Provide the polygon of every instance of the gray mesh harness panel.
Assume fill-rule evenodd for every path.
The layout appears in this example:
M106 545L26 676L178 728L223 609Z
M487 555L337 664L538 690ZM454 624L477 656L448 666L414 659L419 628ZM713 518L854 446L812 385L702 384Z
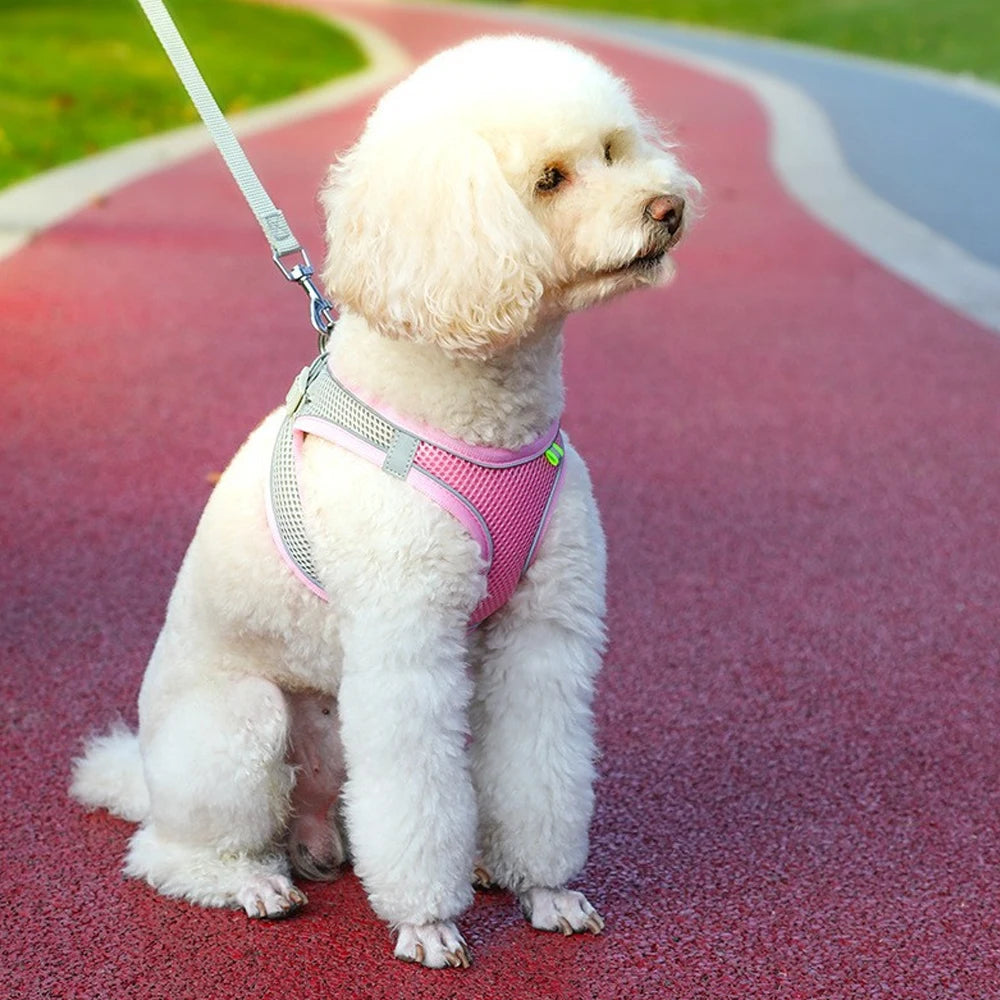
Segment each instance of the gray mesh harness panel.
M287 411L273 449L269 481L270 508L273 513L274 525L286 552L303 576L318 589L322 590L306 532L297 472L295 422L302 417L315 417L345 430L387 455L382 467L397 478L405 479L411 467L418 439L384 418L338 382L329 371L326 356L322 355L308 368L303 370L293 384L286 401Z
M347 430L383 451L388 451L392 445L397 428L350 392L333 377L323 358L323 364L313 366L314 375L310 378L305 394L295 416L316 416Z
M293 426L294 414L287 414L282 424L272 454L269 483L270 507L274 520L274 524L285 551L306 578L316 586L320 587L305 528L297 477Z

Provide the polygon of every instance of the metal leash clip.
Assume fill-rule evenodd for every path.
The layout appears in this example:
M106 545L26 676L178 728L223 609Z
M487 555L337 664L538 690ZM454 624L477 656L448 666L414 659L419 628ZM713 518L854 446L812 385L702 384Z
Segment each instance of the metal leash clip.
M286 279L301 284L310 299L310 317L313 328L317 331L319 353L324 353L336 321L332 305L319 290L312 279L314 270L304 247L291 252L301 255L301 261L288 268L281 259L289 254L275 250L272 254L274 261Z

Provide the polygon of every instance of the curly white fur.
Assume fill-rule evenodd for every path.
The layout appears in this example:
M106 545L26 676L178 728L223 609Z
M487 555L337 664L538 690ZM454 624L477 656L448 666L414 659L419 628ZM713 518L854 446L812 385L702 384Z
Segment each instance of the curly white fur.
M473 866L519 895L538 926L596 932L603 924L583 896L560 890L586 861L593 779L592 695L603 646L605 547L586 467L568 446L563 491L536 559L511 601L470 637L465 626L485 587L479 547L450 515L407 486L326 441L306 439L300 475L307 530L329 603L322 603L292 577L273 546L262 503L280 411L254 431L217 484L185 558L141 689L137 736L119 728L92 742L75 767L73 794L140 823L125 869L166 893L208 905L241 906L252 916L282 916L306 902L288 877L333 878L346 853L337 824L343 813L353 861L377 913L400 930L397 955L431 965L467 965L469 953L452 921L470 904ZM481 38L439 55L382 98L357 144L333 167L322 195L330 244L324 279L343 312L330 354L340 377L405 415L475 444L514 448L534 439L562 409L562 320L568 312L627 290L666 281L684 210L697 185L634 108L625 85L592 58L566 45L528 37Z

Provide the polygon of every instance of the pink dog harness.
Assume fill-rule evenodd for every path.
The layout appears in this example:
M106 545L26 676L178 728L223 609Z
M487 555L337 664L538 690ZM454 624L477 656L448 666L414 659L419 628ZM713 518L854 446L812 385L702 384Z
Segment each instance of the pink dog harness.
M302 443L307 433L322 437L380 466L387 473L410 484L460 521L478 543L487 569L487 593L472 613L469 625L476 626L508 601L534 557L552 511L562 479L564 444L557 420L538 440L517 450L473 446L437 431L411 425L383 408L377 409L344 387L331 372L324 354L294 382L287 399L287 413L274 447L267 499L267 517L276 545L295 575L324 601L329 599L319 580L305 529L297 475Z

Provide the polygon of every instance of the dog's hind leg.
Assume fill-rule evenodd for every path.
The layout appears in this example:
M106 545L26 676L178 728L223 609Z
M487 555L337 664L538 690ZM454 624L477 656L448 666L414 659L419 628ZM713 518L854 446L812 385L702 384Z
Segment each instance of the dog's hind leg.
M218 674L171 696L162 688L140 727L143 761L150 802L149 815L132 839L125 873L145 879L161 892L208 906L241 907L252 917L280 917L298 909L306 900L289 879L288 860L280 845L287 819L295 769L286 761L289 713L284 694L274 684L256 677Z

